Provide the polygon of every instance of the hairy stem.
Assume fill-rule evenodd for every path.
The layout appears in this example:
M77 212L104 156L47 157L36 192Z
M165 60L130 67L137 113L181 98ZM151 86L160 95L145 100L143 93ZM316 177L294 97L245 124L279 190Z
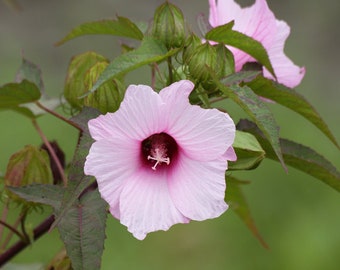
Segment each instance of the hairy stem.
M65 175L63 167L60 162L59 159L56 154L48 140L42 131L38 124L36 120L33 119L32 122L34 126L41 138L45 144L51 156L54 161L61 176L64 186L65 188L67 185L67 179Z

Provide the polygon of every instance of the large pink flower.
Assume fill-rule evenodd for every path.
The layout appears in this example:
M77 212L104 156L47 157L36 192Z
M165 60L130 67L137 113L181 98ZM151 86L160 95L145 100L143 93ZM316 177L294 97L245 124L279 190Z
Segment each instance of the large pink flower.
M234 20L234 25L233 29L249 36L262 43L262 44L267 51L272 65L276 74L278 82L292 88L298 86L305 75L305 69L297 66L284 54L284 45L286 40L290 33L290 27L283 21L277 20L272 12L269 8L265 0L256 0L253 6L242 8L233 0L209 0L210 6L210 14L209 21L212 27L216 27L227 23ZM241 70L243 65L247 62L253 62L256 60L244 52L236 48L230 47L235 59L236 71ZM273 79L272 75L264 68L264 76Z
M165 88L158 94L149 87L144 85L132 85L128 87L123 101L118 111L114 113L108 113L97 118L89 121L89 130L95 141L91 147L85 163L85 173L96 177L101 195L109 204L112 215L120 220L137 239L144 239L147 233L159 230L166 230L174 224L179 223L186 223L192 220L203 220L220 216L228 207L224 200L226 186L225 181L225 172L227 168L227 160L236 160L232 145L235 134L235 126L231 118L227 114L214 109L203 109L198 106L189 104L188 97L194 86L192 82L185 80L175 83Z

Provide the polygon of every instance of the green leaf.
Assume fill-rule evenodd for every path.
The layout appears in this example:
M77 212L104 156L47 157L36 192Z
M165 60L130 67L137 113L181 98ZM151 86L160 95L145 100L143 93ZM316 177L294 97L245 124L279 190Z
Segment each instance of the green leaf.
M87 124L90 119L97 117L100 113L96 110L85 106L81 113L70 119L83 129L82 135L74 156L70 166L69 179L67 187L64 193L63 199L61 205L60 212L53 223L52 228L56 226L65 216L68 210L75 202L81 194L93 181L93 177L84 175L84 164L90 148L93 142L88 130Z
M244 132L236 130L236 136L234 142L233 147L237 156L237 160L234 162L228 162L228 170L246 170L255 169L265 157L265 153L261 146L257 140L254 135Z
M65 216L58 225L60 236L64 243L68 254L72 262L72 268L75 270L87 270L100 269L101 262L101 258L104 248L105 232L107 212L106 209L106 202L102 200L98 191L97 190L85 193L74 205L66 210Z
M280 142L284 159L286 164L304 172L320 180L333 188L338 191L340 191L340 172L335 168L333 164L321 155L312 149L304 145L285 139L280 139ZM266 152L267 157L274 160L278 160L270 144L267 139L263 136L262 132L257 128L256 124L248 120L242 120L238 123L237 128L244 131L252 133L257 139L260 143L263 148Z
M92 88L89 93L94 91L104 83L108 80L121 75L145 65L161 61L173 55L178 52L178 49L173 49L168 51L163 43L155 39L148 38L144 39L140 46L134 50L121 55L114 59L102 73Z
M293 89L288 88L271 80L265 78L259 75L257 78L246 84L258 95L267 98L276 102L292 110L301 115L317 127L321 131L339 148L340 147L335 138L324 121L323 120L318 113L306 99L302 95L298 93Z
M265 67L275 78L275 74L266 50L261 43L246 35L237 31L232 30L234 23L233 21L231 22L214 28L208 32L205 36L206 39L226 44L239 49L245 52L254 58Z
M241 87L237 85L233 85L228 87L217 81L219 88L226 97L230 97L234 101L253 119L265 136L269 141L282 165L286 171L286 167L282 156L279 139L279 128L273 116L273 115L264 102L262 102L256 94L247 86Z
M268 246L260 234L256 226L251 214L249 207L240 187L243 184L247 183L247 182L239 180L231 176L227 176L226 179L227 183L226 198L227 203L229 204L231 208L239 217L245 224L262 245L263 247L268 248Z
M48 205L55 209L59 209L62 197L63 197L64 188L60 186L47 184L34 184L30 185L21 187L7 187L10 191L14 193L18 196L28 201Z
M0 109L4 108L9 109L10 109L21 104L32 102L39 100L40 96L40 92L38 88L35 84L24 79L24 80L19 83L9 83L4 85L0 87Z
M17 72L16 77L16 82L20 82L25 79L35 84L39 89L41 93L44 92L44 84L42 78L42 73L39 67L33 63L24 58L23 57L22 62L22 63Z
M242 82L247 82L251 81L255 78L260 74L262 73L262 71L258 71L257 70L253 71L242 71L235 73L233 73L224 78L223 81L225 84L229 86L229 85L238 84Z
M58 46L74 38L86 35L111 35L123 37L134 38L132 39L142 40L144 35L136 25L128 19L123 17L117 16L117 20L104 20L84 23L75 28L60 41L55 44Z

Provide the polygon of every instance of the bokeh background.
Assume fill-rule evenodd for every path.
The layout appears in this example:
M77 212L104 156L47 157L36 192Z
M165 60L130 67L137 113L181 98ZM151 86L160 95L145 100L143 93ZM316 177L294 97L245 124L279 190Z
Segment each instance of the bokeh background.
M285 269L336 270L340 268L340 194L314 178L290 168L287 175L276 162L264 161L257 170L233 174L252 183L243 187L258 228L271 249L264 249L232 211L228 211L219 218L202 222L192 222L188 225L176 225L167 232L152 233L143 241L135 240L118 221L109 216L102 269L149 269L233 269ZM117 15L128 17L134 21L150 21L155 8L163 2L159 0L60 0L56 1L36 0L18 0L22 10L16 11L8 7L4 1L0 1L0 85L12 81L20 64L22 55L41 67L47 93L51 96L61 96L68 62L73 55L92 49L111 59L119 54L120 38L105 36L91 36L79 38L58 47L52 45L74 27L84 22L105 18L112 18ZM291 34L286 45L286 53L298 64L306 67L307 73L301 85L297 88L317 109L340 142L340 91L340 74L339 69L340 57L339 8L337 0L285 0L268 0L269 5L279 19L285 20L291 27ZM278 105L270 105L281 127L281 135L311 146L330 160L340 169L340 152L314 127L301 117ZM29 120L12 112L0 112L0 171L4 174L9 156L27 144L40 145L41 141ZM42 238L15 258L12 263L30 263L37 265L48 262L62 246L57 232L53 231ZM50 116L45 116L38 120L48 138L57 140L65 152L67 161L71 161L78 135L72 128ZM208 18L208 0L173 0L183 11L189 26L197 31L196 17L203 12ZM134 83L145 83L149 81L148 73L134 72L128 79ZM228 109L236 120L243 115L236 106L231 105ZM33 219L40 220L41 216L37 214Z

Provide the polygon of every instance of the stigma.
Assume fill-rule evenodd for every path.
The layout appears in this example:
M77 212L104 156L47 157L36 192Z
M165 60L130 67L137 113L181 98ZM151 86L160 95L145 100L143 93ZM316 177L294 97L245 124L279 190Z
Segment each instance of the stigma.
M159 147L161 148L156 148L151 151L151 154L153 155L148 155L147 158L149 160L153 160L157 162L151 167L154 170L156 170L156 168L159 164L164 163L168 165L170 164L170 158L166 156L166 149L163 148L165 147Z

